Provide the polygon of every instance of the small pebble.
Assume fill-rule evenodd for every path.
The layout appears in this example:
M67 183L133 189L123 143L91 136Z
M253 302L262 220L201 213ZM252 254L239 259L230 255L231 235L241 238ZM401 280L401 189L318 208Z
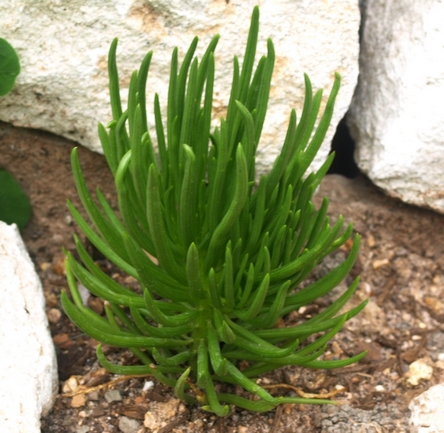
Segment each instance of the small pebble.
M154 382L152 381L146 381L143 386L143 391L145 392L153 388L154 386Z
M88 399L94 401L100 400L99 399L99 395L98 391L93 391L88 394Z
M61 349L67 349L71 347L74 343L74 341L70 339L68 334L64 333L60 334L58 334L53 337L53 341L55 345L59 347Z
M68 225L72 225L73 221L73 219L71 215L67 214L64 219L66 224Z
M144 396L136 396L134 399L134 401L135 405L139 405L145 402L146 401L146 397Z
M103 406L96 406L92 411L91 415L94 417L99 417L104 415L105 414L105 410L104 410Z
M409 385L413 386L417 386L423 380L427 381L431 379L433 374L433 368L429 365L422 359L420 359L410 364L409 369L404 375L405 378Z
M115 390L110 390L105 393L105 398L108 403L110 403L116 401L121 401L122 399L120 392L121 391Z
M381 267L388 265L390 263L388 259L383 259L381 260L377 260L373 261L372 266L375 270Z
M104 306L103 302L100 298L92 296L90 296L87 300L87 306L94 311L97 315L102 315L104 311Z
M64 239L64 237L62 235L58 234L54 234L52 237L52 242L56 244L62 244Z
M375 239L370 233L367 237L367 243L370 248L374 247L376 243L375 240Z
M137 421L129 418L125 416L121 416L119 420L119 425L118 423L119 430L123 433L137 433L141 426L141 424Z
M62 315L60 311L56 308L52 308L47 311L47 317L49 321L49 322L54 324L58 322L61 318Z
M82 284L78 283L77 285L80 296L82 300L83 305L87 307L88 299L90 296L91 295L87 288L85 288Z
M79 383L78 385L78 380L76 376L72 376L64 382L62 389L63 393L67 393L76 392L78 389Z
M64 276L66 271L65 268L65 259L64 255L58 255L53 262L52 269L55 274L60 276Z
M46 271L47 270L51 267L51 263L47 262L43 262L39 264L39 266L42 271Z
M78 394L73 397L71 403L71 407L76 408L84 406L86 402L86 398L84 394Z
M88 433L90 430L88 426L81 426L76 429L76 433Z

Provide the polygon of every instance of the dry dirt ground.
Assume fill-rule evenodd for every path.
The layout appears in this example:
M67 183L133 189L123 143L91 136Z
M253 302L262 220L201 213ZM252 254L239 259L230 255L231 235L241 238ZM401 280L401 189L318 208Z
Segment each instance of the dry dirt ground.
M350 278L360 274L361 282L353 303L369 297L369 304L361 314L349 322L328 348L327 357L345 357L368 349L368 356L356 365L334 371L317 371L292 367L284 368L259 379L277 395L294 395L298 393L327 394L344 388L334 396L338 406L285 406L267 413L257 415L236 408L223 420L194 407L187 407L173 398L171 391L149 377L120 379L105 372L97 363L94 351L96 343L73 326L62 311L59 300L60 293L67 287L64 275L62 246L73 252L72 234L78 232L64 203L68 197L78 204L70 170L69 155L74 143L47 133L16 128L0 123L0 165L12 172L30 197L34 215L23 233L23 238L43 284L50 326L58 357L60 392L52 412L42 422L42 433L54 433L216 432L262 433L269 432L408 432L409 403L417 394L444 380L444 303L444 216L409 206L387 197L362 176L350 180L337 175L330 175L325 178L316 200L325 195L331 198L330 212L333 217L342 214L362 236L361 254ZM80 159L90 188L100 187L108 199L114 200L113 182L102 156L80 148ZM289 316L288 323L311 316L328 303L330 296ZM126 285L134 284L91 249L98 263ZM318 277L344 258L347 252L343 249L317 268ZM128 364L134 361L127 352L107 348L107 356ZM409 377L417 360L433 374ZM90 306L98 311L102 306L98 300L90 298Z

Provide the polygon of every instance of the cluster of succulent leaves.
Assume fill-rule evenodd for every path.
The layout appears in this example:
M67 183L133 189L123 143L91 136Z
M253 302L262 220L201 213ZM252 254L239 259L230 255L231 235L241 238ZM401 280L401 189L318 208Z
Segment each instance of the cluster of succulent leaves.
M4 169L0 169L0 220L10 224L15 223L21 229L26 225L31 215L31 207L29 199L11 173ZM16 77L20 71L20 63L16 52L12 46L4 39L0 37L0 96L4 96L10 92L14 85Z
M317 264L352 237L352 226L344 226L341 216L333 225L327 216L327 198L317 210L311 201L312 195L327 171L333 156L328 159L317 172L304 176L322 142L330 122L340 80L338 74L321 119L315 129L322 96L321 90L313 95L310 80L305 76L305 102L299 122L292 110L285 142L272 170L256 184L255 155L266 113L275 55L272 42L268 39L268 52L254 67L260 14L255 7L242 68L235 56L232 87L226 116L213 131L211 127L214 74L214 53L218 40L217 36L211 41L200 62L194 55L197 43L194 39L180 67L177 48L172 56L166 119L162 115L158 96L153 97L157 153L148 129L146 106L146 84L152 53L148 53L130 81L127 110L122 111L116 62L117 39L111 46L109 57L110 94L113 119L106 127L99 125L99 133L105 156L115 179L119 208L117 215L98 188L94 199L83 178L76 150L72 152L72 166L78 192L92 225L68 202L73 217L92 244L123 271L141 282L139 292L118 284L96 265L81 242L76 238L79 261L67 253L66 271L73 302L63 293L62 302L67 315L81 330L105 344L128 348L141 362L135 366L119 366L108 361L100 344L97 349L98 360L106 369L119 374L150 374L159 381L174 388L176 396L224 417L232 404L252 411L267 411L282 403L326 403L331 401L296 397L275 397L254 381L258 376L280 367L291 365L329 369L348 365L360 359L363 354L348 359L327 361L320 359L330 341L346 322L364 307L364 303L344 313L340 311L357 287L357 280L334 302L317 315L296 326L276 326L279 319L325 295L340 283L350 271L358 253L359 237L355 235L350 254L345 261L319 280L300 288ZM83 305L77 282L105 301L105 316L100 316ZM248 398L228 392L234 385L243 386Z

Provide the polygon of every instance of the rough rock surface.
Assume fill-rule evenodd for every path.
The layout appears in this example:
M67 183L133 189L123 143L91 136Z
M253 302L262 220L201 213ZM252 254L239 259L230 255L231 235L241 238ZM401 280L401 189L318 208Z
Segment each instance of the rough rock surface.
M440 433L444 432L444 414L442 410L444 402L444 384L440 384L432 387L412 400L409 406L411 411L410 422L412 429L412 433Z
M110 119L108 104L107 55L110 44L114 37L119 37L118 58L122 88L125 96L131 72L137 68L148 50L155 50L148 85L149 91L148 100L151 107L155 91L159 93L161 101L166 102L170 57L174 47L178 46L181 59L195 35L200 36L200 55L213 35L220 32L221 36L216 53L216 79L214 103L214 117L218 119L225 112L231 80L233 55L243 56L252 8L258 1L226 0L209 1L205 0L115 0L104 2L100 0L79 0L69 3L51 0L42 0L36 3L19 0L9 0L0 4L0 27L3 35L17 50L21 61L22 71L11 94L0 100L0 119L15 125L47 130L71 139L93 150L99 151L97 122L107 124ZM308 73L315 89L322 88L328 96L336 70L342 75L342 87L338 97L334 117L323 148L317 157L317 165L324 160L330 149L330 142L336 126L348 108L357 81L359 44L358 33L360 18L357 1L353 0L322 1L264 0L260 2L261 22L259 54L265 54L267 37L273 38L276 51L276 62L268 116L266 120L259 160L265 169L270 167L283 141L291 108L295 107L300 115L303 99L303 72Z
M357 143L356 158L359 166L373 182L391 195L398 197L407 202L444 212L444 173L443 169L444 149L444 119L442 113L442 102L444 98L444 30L442 24L444 17L444 2L436 0L402 0L394 2L377 0L366 2L363 23L360 60L360 77L356 93L353 99L349 120L352 135Z
M52 407L58 388L57 370L55 352L52 342L45 313L45 304L42 287L16 226L0 222L0 276L2 297L0 308L0 346L2 352L0 358L0 432L35 433L40 432L40 417L46 415Z

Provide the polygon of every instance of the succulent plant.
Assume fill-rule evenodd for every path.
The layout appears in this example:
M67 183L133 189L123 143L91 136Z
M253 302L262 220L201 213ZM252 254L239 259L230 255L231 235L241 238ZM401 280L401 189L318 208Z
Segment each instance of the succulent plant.
M113 263L140 283L140 290L133 290L117 283L96 265L79 239L75 239L80 262L67 253L66 269L72 302L64 292L62 302L67 315L84 332L107 345L128 348L140 361L140 365L124 366L110 364L99 344L96 353L101 364L112 372L120 374L151 374L159 381L173 388L177 397L222 416L228 413L230 404L254 411L267 411L282 403L327 403L331 400L273 396L254 381L258 376L283 366L292 365L326 369L346 366L359 360L365 353L343 360L321 360L327 345L348 319L356 315L366 302L346 312L340 311L357 288L358 279L337 299L317 315L296 326L282 326L287 315L328 293L348 275L358 254L359 236L355 234L348 258L325 276L301 288L314 267L353 236L352 225L344 227L342 216L332 225L327 215L328 199L317 210L311 200L315 190L328 170L333 155L314 173L306 173L323 140L329 125L341 79L337 74L322 116L315 128L323 92L313 93L309 78L305 75L305 101L300 119L291 111L287 134L280 153L269 173L256 181L255 156L266 114L275 57L272 41L268 40L268 53L255 65L255 54L258 37L259 9L254 11L242 66L235 56L233 78L226 117L221 119L218 127L212 129L212 102L215 65L213 56L219 38L214 36L200 62L194 55L198 40L194 39L180 67L177 48L172 55L166 119L162 118L158 94L154 96L155 140L151 137L147 123L146 84L152 53L148 53L130 80L127 109L122 110L116 61L117 39L112 43L109 55L110 94L113 119L107 126L99 125L99 133L105 156L115 180L119 209L117 214L98 188L94 199L85 184L76 150L72 151L72 166L78 193L91 222L87 222L72 204L68 204L73 217L91 243ZM105 302L105 317L100 316L83 305L77 286L77 281ZM246 398L233 393L231 385L239 385L255 398Z

